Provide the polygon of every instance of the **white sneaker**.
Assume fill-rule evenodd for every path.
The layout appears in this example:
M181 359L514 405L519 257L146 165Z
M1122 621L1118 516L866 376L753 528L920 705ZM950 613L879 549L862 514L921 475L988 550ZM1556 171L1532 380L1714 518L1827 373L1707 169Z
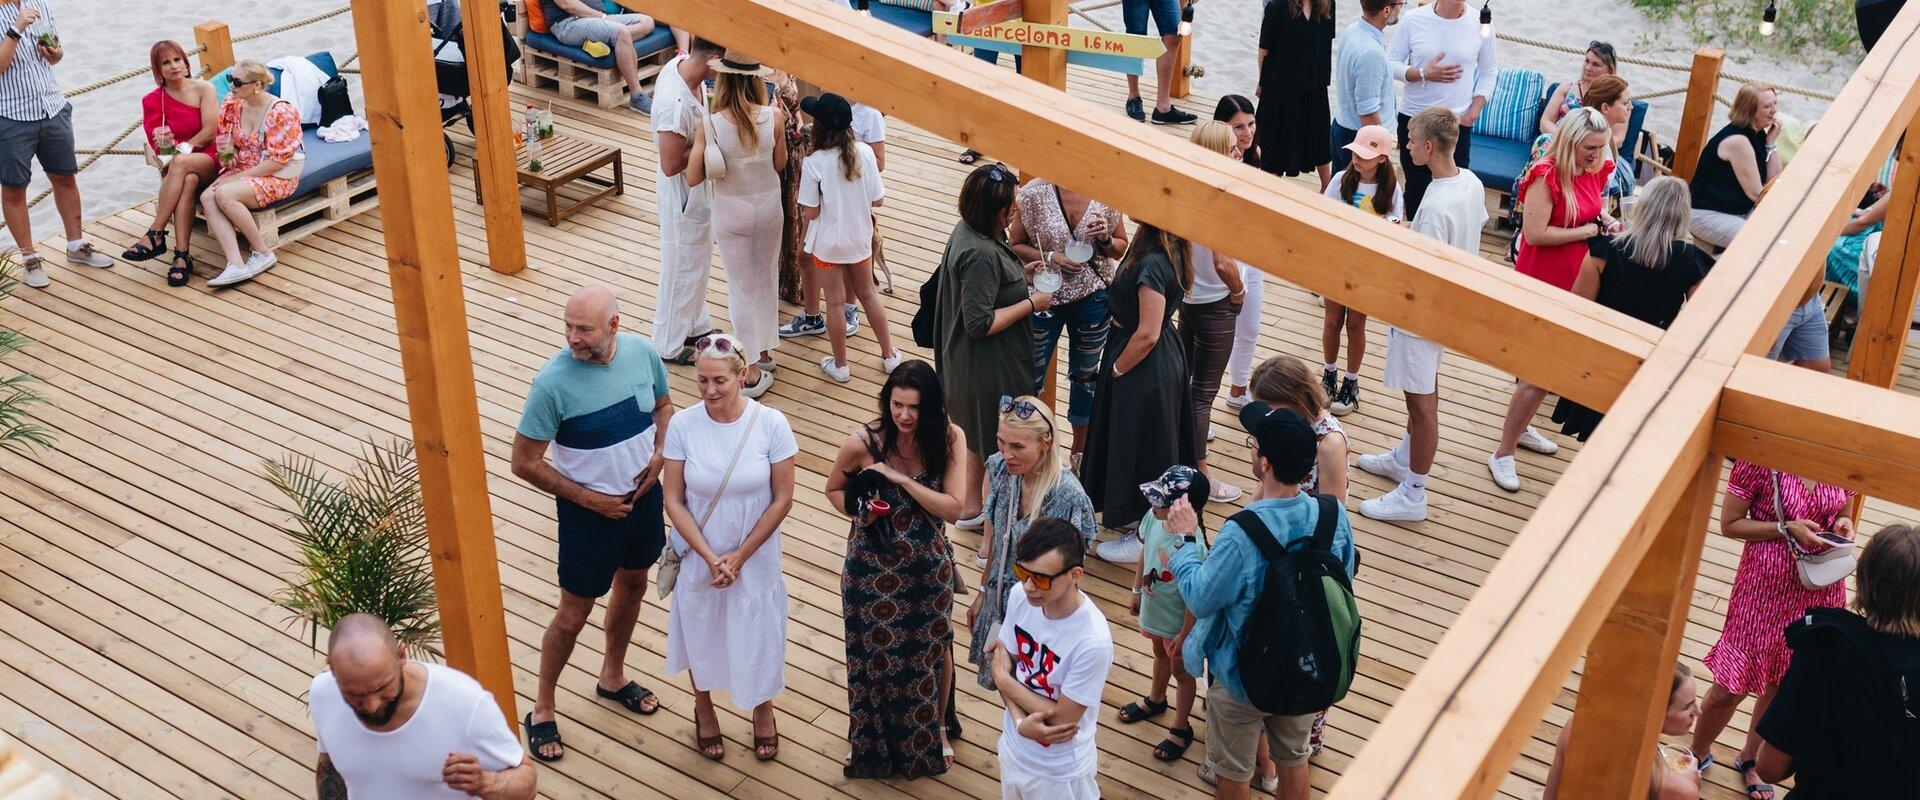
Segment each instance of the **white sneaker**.
M1232 484L1221 482L1211 484L1208 494L1208 501L1218 503L1229 503L1239 499L1243 493L1242 489Z
M753 383L743 385L742 394L748 398L757 398L763 395L770 389L774 382L774 374L763 369L760 373L759 380Z
M1558 451L1559 446L1529 425L1518 439L1518 446L1541 454L1552 455Z
M1509 492L1517 492L1520 487L1520 480L1517 475L1514 456L1510 455L1505 456L1489 455L1487 463L1495 483L1502 489Z
M1226 404L1231 408L1237 410L1243 408L1252 402L1250 391L1239 395L1229 394L1226 400Z
M883 357L882 362L883 372L890 375L903 362L903 356L899 350L895 348L890 356Z
M44 261L36 254L23 259L24 273L20 282L31 288L45 288L50 285L51 281L45 270Z
M78 248L66 248L66 259L68 263L100 269L110 268L115 263L112 258L95 250L91 243L84 243Z
M859 306L855 305L846 305L843 310L846 328L846 336L851 337L857 334L859 327Z
M226 286L246 280L249 276L244 265L228 263L221 273L207 282L208 287L219 287Z
M825 356L820 363L821 371L838 383L847 383L850 379L850 366L844 365L836 365L834 358L830 356Z
M1206 441L1211 442L1216 438L1216 426L1210 423L1206 433Z
M1410 476L1410 470L1400 465L1395 461L1391 452L1374 454L1367 454L1359 456L1356 460L1356 466L1369 473L1390 479L1397 483L1406 481Z
M958 520L954 523L957 528L964 530L978 530L982 529L985 523L986 515L984 508L981 512L973 517Z
M1102 560L1121 565L1133 565L1138 563L1144 550L1144 543L1138 534L1124 536L1095 546L1095 554Z
M277 256L271 251L263 253L259 252L251 252L245 264L248 279L254 277L264 272L268 269L277 264Z
M1360 510L1363 515L1376 520L1414 522L1423 521L1427 515L1427 504L1425 500L1413 500L1408 494L1405 486L1401 485L1385 495L1364 501L1360 505Z

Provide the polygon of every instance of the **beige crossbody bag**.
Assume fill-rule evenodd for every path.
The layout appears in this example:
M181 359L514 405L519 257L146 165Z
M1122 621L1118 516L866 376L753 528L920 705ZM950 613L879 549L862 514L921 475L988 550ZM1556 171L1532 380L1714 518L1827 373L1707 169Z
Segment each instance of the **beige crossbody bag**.
M698 527L703 530L724 494L747 440L754 434L754 423L761 405L755 402L748 413L748 418L712 501L697 523ZM657 598L665 600L672 592L685 554L673 548L669 539L665 546L656 576L656 586Z

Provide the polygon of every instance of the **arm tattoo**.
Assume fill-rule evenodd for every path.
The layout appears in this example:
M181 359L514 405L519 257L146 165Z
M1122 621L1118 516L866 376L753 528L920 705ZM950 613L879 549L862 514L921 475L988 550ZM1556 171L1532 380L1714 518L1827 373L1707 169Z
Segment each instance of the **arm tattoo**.
M315 769L316 777L316 800L347 800L348 796L345 781L326 755L321 755Z

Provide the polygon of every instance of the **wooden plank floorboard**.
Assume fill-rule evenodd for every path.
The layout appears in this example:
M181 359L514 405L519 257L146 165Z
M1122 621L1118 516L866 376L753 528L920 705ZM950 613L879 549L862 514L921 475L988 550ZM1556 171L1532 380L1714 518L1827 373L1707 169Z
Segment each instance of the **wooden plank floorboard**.
M56 273L52 289L21 293L6 304L9 322L39 340L4 367L37 374L50 401L36 416L59 435L59 450L29 458L0 453L0 725L84 797L305 797L313 751L303 695L321 660L272 600L294 570L273 491L260 475L262 461L300 452L335 470L349 464L365 442L409 432L377 210L282 249L280 267L235 290L210 291L166 288L153 264ZM571 756L542 771L544 797L971 798L997 793L992 747L1001 716L996 698L976 687L957 635L963 737L949 775L911 782L846 781L838 773L846 726L839 576L847 526L821 496L832 454L851 428L871 417L881 379L870 319L850 342L854 380L836 385L813 369L827 343L793 339L780 344L778 381L765 402L788 413L802 446L796 506L783 531L791 604L780 760L752 763L747 715L718 703L730 758L715 765L691 750L691 696L685 676L664 677L665 610L651 601L642 612L626 668L662 695L662 713L638 719L588 693L604 651L604 633L593 618L559 684L559 707ZM553 610L552 500L510 476L506 461L528 379L558 349L557 314L570 290L590 280L617 288L628 328L646 334L659 283L652 140L639 117L513 87L516 99L551 101L562 129L623 149L628 189L555 227L527 226L528 270L510 277L487 271L468 140L455 131L462 157L452 181L514 679L522 710L532 705L539 645ZM1522 492L1498 491L1484 475L1512 378L1456 354L1443 364L1442 441L1428 522L1396 526L1355 519L1366 566L1357 583L1367 624L1355 691L1330 720L1326 750L1315 760L1314 786L1329 789L1579 447L1566 439L1558 455L1521 454ZM897 292L880 296L904 352L918 292L955 221L953 194L969 169L951 160L960 147L895 120L888 135L887 205L879 212ZM1148 757L1161 728L1113 723L1116 708L1147 691L1153 656L1125 613L1127 569L1094 563L1087 589L1116 625L1116 666L1103 697L1102 790L1111 799L1205 796L1193 770L1203 746L1171 766ZM1370 321L1361 410L1343 419L1356 453L1387 449L1399 436L1405 413L1379 386L1386 327ZM1260 351L1318 359L1319 298L1269 279ZM1682 651L1695 665L1717 635L1739 549L1711 536ZM1574 672L1499 787L1504 798L1535 797L1579 688ZM1244 483L1248 468L1239 426L1221 403L1212 463ZM1119 108L1119 81L1074 68L1069 89L1096 104ZM139 207L89 224L93 237L112 244L145 230ZM715 323L727 325L727 274L717 260L708 293ZM1920 359L1908 348L1899 388L1920 393ZM968 580L977 533L951 534ZM1391 488L1356 469L1354 501ZM1868 527L1913 512L1869 503ZM693 402L687 371L671 368L676 399ZM1489 230L1482 253L1497 259L1510 234ZM1737 798L1725 776L1713 774L1709 798ZM1721 742L1734 748L1749 722L1743 712ZM193 250L208 265L220 257L202 237ZM1205 114L1212 97L1184 104Z

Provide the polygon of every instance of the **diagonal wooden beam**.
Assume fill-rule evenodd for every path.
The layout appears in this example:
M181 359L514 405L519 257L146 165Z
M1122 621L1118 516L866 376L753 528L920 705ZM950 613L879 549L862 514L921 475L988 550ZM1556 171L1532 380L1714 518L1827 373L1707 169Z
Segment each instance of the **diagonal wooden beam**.
M1582 650L1592 638L1647 550L1657 520L1664 520L1704 459L1721 394L1743 356L1770 343L1873 170L1869 153L1884 153L1920 103L1920 5L1906 9L1836 98L1814 133L1612 409L1604 423L1549 494L1334 788L1335 799L1489 797Z
M1920 117L1910 122L1897 155L1886 218L1872 279L1859 303L1860 312L1848 368L1848 378L1885 388L1894 385L1914 314L1916 295L1920 293Z
M1920 507L1920 398L1754 356L1740 360L1726 386L1711 445L1715 450L1911 507Z
M1607 409L1653 347L1658 330L1482 259L1410 233L1364 213L1329 202L1309 190L1133 122L1123 116L855 14L832 12L805 0L655 0L649 8L696 33L718 37L831 90L848 94L943 137L1000 158L1238 259L1370 315L1375 315L1592 407Z

